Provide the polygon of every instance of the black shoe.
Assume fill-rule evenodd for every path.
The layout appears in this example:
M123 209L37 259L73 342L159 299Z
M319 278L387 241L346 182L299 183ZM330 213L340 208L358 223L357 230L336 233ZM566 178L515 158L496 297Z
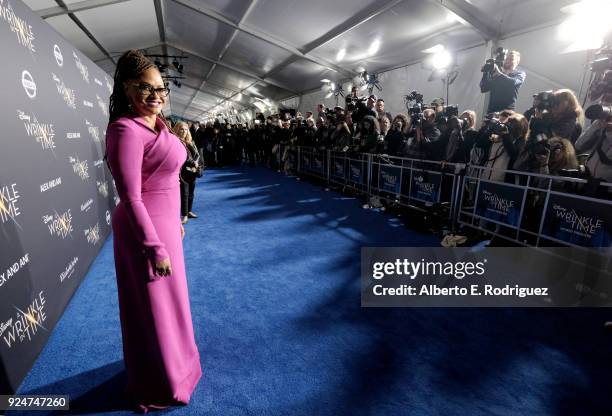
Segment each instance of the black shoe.
M188 211L188 217L191 218L198 218L198 216L194 213L190 211L189 213Z

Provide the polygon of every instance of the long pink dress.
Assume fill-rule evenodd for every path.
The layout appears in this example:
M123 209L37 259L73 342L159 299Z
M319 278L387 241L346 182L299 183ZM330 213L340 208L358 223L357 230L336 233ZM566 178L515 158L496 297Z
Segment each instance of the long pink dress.
M135 115L120 118L109 125L107 131L107 156L120 199L113 215L114 252L125 365L127 373L126 391L143 411L188 402L202 374L199 354L195 341L190 309L181 237L179 171L187 157L185 148L158 117L157 124L158 133L149 128L143 120ZM154 274L154 261L170 257L172 272L170 276L159 277Z

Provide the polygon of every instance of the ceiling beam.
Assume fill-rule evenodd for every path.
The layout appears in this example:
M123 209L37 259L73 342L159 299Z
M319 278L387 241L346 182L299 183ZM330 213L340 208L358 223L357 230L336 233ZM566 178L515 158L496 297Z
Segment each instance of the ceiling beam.
M288 91L293 93L297 93L293 89L293 88L283 83L275 81L271 79L263 78L255 74L250 72L226 63L207 57L196 52L177 45L170 42L166 42L167 45L184 52L190 54L203 60L231 70L251 79L256 79L257 81L266 83Z
M80 2L69 5L52 7L35 11L42 19L46 19L52 17L73 13L119 3L125 2L130 0L85 0Z
M311 42L304 46L301 50L304 53L308 53L326 44L348 32L377 16L387 11L396 6L404 0L389 0L385 2L378 1L373 3L370 7L359 11L354 15Z
M163 7L162 0L154 0L154 6L158 28L158 30L160 41L160 45L162 49L162 55L168 55L167 47L166 42L166 36L164 18L164 11ZM169 67L168 57L164 57L164 64ZM172 112L172 104L171 97L169 97L169 104Z
M102 53L116 65L116 61L104 47L100 43L94 36L76 16L73 12L68 12L69 17L85 34L100 50ZM68 9L68 7L63 0L55 0L59 7L66 9Z
M455 14L475 30L486 40L495 40L499 38L500 34L499 29L495 27L495 23L490 21L487 15L477 8L465 0L433 0L438 4Z
M236 23L219 13L192 0L171 0L176 3L229 26L241 32L245 33L261 40L269 44L277 47L289 52L302 58L340 73L344 76L351 77L357 74L352 71L341 67L321 57L315 56L308 53L304 53L295 46L279 39L274 38L270 35L248 27L241 23Z
M235 38L239 34L239 30L240 29L236 28L230 38L226 43L221 51L218 56L216 60L220 62L223 58L226 52ZM258 0L251 0L249 5L238 22L238 26L242 25L248 16L255 7ZM218 64L214 63L206 75L200 86L189 102L190 106L197 93L206 83L216 68ZM163 41L165 42L165 38Z

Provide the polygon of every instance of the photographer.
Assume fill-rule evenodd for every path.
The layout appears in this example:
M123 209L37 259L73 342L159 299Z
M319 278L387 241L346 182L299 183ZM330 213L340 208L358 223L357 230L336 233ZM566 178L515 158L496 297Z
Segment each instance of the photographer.
M435 146L440 137L440 132L435 125L435 111L431 109L426 109L420 114L414 114L412 122L414 126L414 136L409 142L406 151L407 157L419 159L430 159L436 155Z
M336 123L336 128L331 135L331 141L333 145L332 149L336 151L346 151L349 149L352 142L352 136L350 131L346 122L342 120L338 120Z
M316 129L315 124L313 118L306 118L306 125L303 130L301 137L297 139L296 145L303 146L314 146L314 137L316 133Z
M329 133L328 128L326 122L326 115L325 117L321 117L317 119L316 124L316 130L313 137L313 141L312 146L317 148L324 147L326 141Z
M476 120L476 112L471 110L466 110L458 117L451 117L448 122L449 127L446 134L439 139L443 148L442 160L452 163L467 163L470 158L470 153L478 136L478 132L474 128Z
M412 129L411 126L411 119L404 114L398 114L393 120L391 127L385 137L384 142L385 153L391 156L404 156L405 154L409 135Z
M371 115L366 115L362 120L360 125L359 134L359 146L358 151L364 153L372 153L376 152L377 147L379 140L380 131L380 127L378 121L375 117Z
M528 128L528 123L526 119L523 115L509 111L500 113L499 118L492 118L486 119L483 127L481 130L471 155L471 163L489 168L491 169L483 172L484 179L502 182L506 180L506 174L505 170L513 169L514 163L518 155L522 152L527 140Z
M495 59L489 59L482 69L483 74L480 83L480 88L482 93L490 92L489 103L487 113L497 112L506 109L514 109L519 90L524 81L526 76L525 72L517 68L520 58L520 54L517 50L512 50L508 52L502 48L497 48Z
M578 153L590 153L585 165L592 177L601 179L607 182L612 182L612 110L609 105L601 107L604 109L599 115L577 140L575 146Z
M375 107L375 111L376 111L379 122L382 122L382 118L386 116L388 118L389 122L393 119L392 115L390 113L385 111L385 103L383 99L379 98L376 102Z
M580 136L584 122L584 114L582 108L573 92L568 89L561 89L553 92L549 91L541 92L534 96L534 105L533 114L530 120L530 140L540 135L544 135L548 138L555 136L568 139L573 143Z

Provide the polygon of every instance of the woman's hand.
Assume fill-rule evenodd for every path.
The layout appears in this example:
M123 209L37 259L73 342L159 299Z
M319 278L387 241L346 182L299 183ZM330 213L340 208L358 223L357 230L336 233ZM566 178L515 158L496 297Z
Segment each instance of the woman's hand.
M181 223L180 227L181 231L181 239L183 239L185 234L185 231L183 226Z
M155 262L155 268L154 273L159 276L168 276L172 274L171 264L169 258L165 258L165 259L158 261Z

